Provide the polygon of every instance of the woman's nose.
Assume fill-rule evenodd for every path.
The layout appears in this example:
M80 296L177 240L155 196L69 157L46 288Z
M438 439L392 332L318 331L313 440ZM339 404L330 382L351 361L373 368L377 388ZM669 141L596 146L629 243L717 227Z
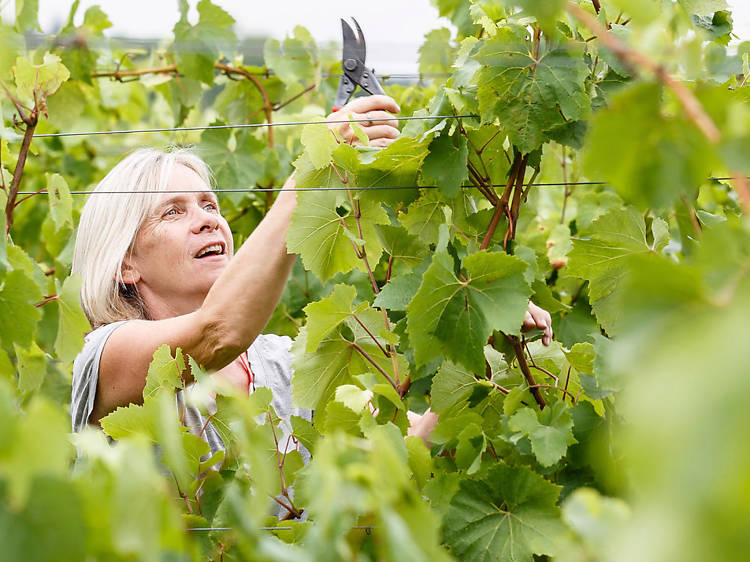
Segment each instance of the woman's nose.
M216 212L210 212L199 206L196 211L196 216L193 223L194 229L197 233L206 230L214 230L218 228L219 224L219 219Z

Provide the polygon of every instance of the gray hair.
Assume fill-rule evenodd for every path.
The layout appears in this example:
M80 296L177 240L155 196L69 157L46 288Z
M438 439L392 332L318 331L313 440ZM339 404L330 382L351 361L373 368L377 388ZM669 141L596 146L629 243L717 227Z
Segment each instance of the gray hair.
M93 328L119 320L148 319L148 313L135 287L123 283L122 268L124 259L133 248L137 234L144 220L153 210L159 199L149 193L165 190L175 165L182 165L194 171L210 186L212 182L211 173L205 162L187 149L176 149L165 151L153 149L139 149L130 154L115 166L99 183L83 208L76 238L72 269L72 273L82 276L81 302L83 310ZM116 192L108 196L105 192Z

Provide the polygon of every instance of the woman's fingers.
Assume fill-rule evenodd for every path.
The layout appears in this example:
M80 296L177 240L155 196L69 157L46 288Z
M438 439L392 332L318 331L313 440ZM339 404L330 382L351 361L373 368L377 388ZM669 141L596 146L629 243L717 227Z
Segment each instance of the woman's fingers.
M356 98L337 111L329 115L326 121L342 121L348 119L355 121L365 132L370 140L370 145L380 147L388 146L399 134L396 121L392 119L392 113L398 113L400 109L397 103L390 96L377 95ZM330 123L329 127L336 130L346 143L356 144L358 139L350 123Z
M551 315L545 310L530 302L526 313L523 328L527 330L536 328L544 331L542 338L542 342L545 346L551 343L553 334L552 332Z
M381 138L387 138L394 139L398 137L400 133L398 129L393 127L389 125L375 125L373 126L363 127L363 129L368 136L370 140L373 140Z
M392 97L383 95L372 95L359 97L354 99L343 107L340 111L347 111L359 113L374 112L379 111L393 113L400 113L400 108Z

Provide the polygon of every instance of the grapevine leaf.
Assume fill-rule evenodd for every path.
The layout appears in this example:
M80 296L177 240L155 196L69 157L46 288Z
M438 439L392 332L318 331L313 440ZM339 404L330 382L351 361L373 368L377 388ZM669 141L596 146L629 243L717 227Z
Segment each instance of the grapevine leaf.
M407 212L399 212L399 221L404 225L410 234L428 244L435 244L438 239L438 233L439 225L444 223L444 215L442 209L444 205L435 190L425 190L420 198L409 206Z
M324 192L305 192L297 194L299 202L292 218L292 226L287 237L287 245L290 252L300 253L305 267L321 279L326 280L338 273L346 273L356 268L365 271L365 264L355 253L352 242L359 239L359 232L354 214L350 212L342 217L337 212L337 202L339 195L331 190ZM365 242L364 246L370 263L376 264L383 252L375 230L375 225L388 223L388 216L378 202L369 203L362 200L360 204L360 223Z
M388 187L403 187L408 189L394 189L379 191L361 191L359 197L364 200L382 202L389 204L395 204L402 201L411 202L417 195L417 190L412 188L417 185L417 174L425 158L428 154L428 144L412 137L402 136L385 148L377 151L372 157L363 159L363 164L358 175L358 186L369 187L379 186Z
M406 446L409 456L409 466L420 489L427 483L434 469L432 458L429 451L424 442L421 438L414 436L410 436L405 439Z
M561 459L567 450L567 446L576 442L572 432L573 420L564 402L559 401L544 409L539 415L531 408L525 407L518 410L509 420L509 426L511 430L519 432L515 437L527 436L531 442L532 450L540 464L544 466L551 466Z
M301 141L306 150L308 156L315 169L319 169L324 167L330 165L332 154L339 144L333 132L327 127L319 125L308 125L303 128L301 136Z
M299 416L291 416L290 421L292 428L292 433L297 440L306 448L311 452L314 453L315 446L320 436L317 430L313 426L311 422Z
M352 384L346 384L338 387L335 393L335 400L341 403L351 410L358 413L365 409L366 405L372 400L373 392L369 390L364 390Z
M467 401L471 395L474 387L477 383L474 375L460 366L449 361L445 361L433 379L431 391L431 407L434 412L441 415L454 407Z
M227 129L205 130L202 135L199 150L202 156L211 167L217 182L223 188L244 188L255 185L264 172L264 165L259 156L267 146L261 141L245 131L236 134L236 148L232 151L229 146L232 133Z
M84 344L84 335L90 331L91 327L88 320L82 310L80 303L80 293L82 281L78 275L72 275L65 280L61 286L56 281L58 298L56 300L59 310L59 316L57 334L54 347L57 357L66 362L72 361L82 349Z
M30 347L38 322L42 316L41 311L33 305L42 300L43 296L37 285L23 271L15 270L8 273L0 286L0 341L6 349L14 342L25 348Z
M69 423L63 410L57 405L43 398L33 397L23 416L15 426L11 440L5 441L6 448L0 460L0 473L5 479L7 492L12 506L17 509L25 503L35 478L45 475L56 477L63 477L69 469L69 464L75 453L68 439ZM7 415L3 411L0 415Z
M119 407L108 415L100 418L100 424L104 432L110 437L114 439L120 439L137 434L148 436L152 440L155 432L153 422L150 415L151 405L154 401L150 399L142 405L132 404L126 407Z
M20 32L35 31L42 32L38 19L39 4L39 0L16 0L15 4L16 12L15 28Z
M156 395L161 390L165 390L173 393L175 389L184 387L184 383L182 379L182 374L185 370L185 365L183 355L178 347L173 357L169 345L165 344L158 348L154 353L153 358L150 364L143 393L144 400L149 397Z
M396 262L411 266L415 266L422 262L424 258L428 255L428 246L418 238L408 233L405 228L391 225L384 225L375 227L384 250Z
M25 44L23 35L6 26L0 24L0 78L7 80L10 75L11 68L17 58L23 51Z
M285 84L292 85L300 82L307 83L315 81L317 61L317 48L315 42L308 31L303 26L296 26L291 37L287 37L282 44L276 39L268 39L264 46L264 57L266 65L270 70L274 71Z
M316 409L333 395L337 386L354 382L348 372L349 363L354 352L350 343L339 336L334 334L323 340L314 353L305 355L307 333L304 327L300 332L292 347L294 376L292 382L294 402L297 406L312 409Z
M445 517L443 526L446 543L457 557L481 562L507 560L532 561L534 554L556 556L560 541L565 533L559 510L555 505L560 489L529 469L498 464L488 471L486 477L480 480L464 480L451 502L451 506Z
M309 304L303 309L307 316L307 334L306 353L315 351L325 337L336 327L354 313L353 304L356 294L356 290L353 286L340 284L335 286L333 290L329 296L316 302Z
M511 0L510 4L522 8L524 12L536 18L545 28L549 29L553 28L556 19L565 6L565 0L548 0L543 2L539 2L535 0Z
M385 308L389 310L405 310L419 289L421 282L421 277L416 274L409 274L393 278L383 287L373 302L373 306Z
M545 132L570 120L578 120L585 116L589 106L584 84L588 69L581 55L583 46L579 43L572 42L550 47L537 56L532 53L532 45L526 38L526 29L518 26L505 26L498 29L496 36L486 41L476 57L483 65L477 78L480 87L478 93L479 105L483 121L491 124L497 116L513 144L524 153L531 153L549 139Z
M466 138L460 135L449 136L444 134L431 141L430 148L430 154L425 158L422 170L424 185L437 185L441 193L448 197L453 197L457 195L468 176L467 159L468 151Z
M19 375L18 380L18 386L19 390L23 395L37 390L42 384L46 375L47 369L47 359L44 353L34 341L29 349L24 349L14 344L17 361L17 366Z
M624 201L644 207L663 207L684 194L688 194L699 187L710 173L716 160L712 148L702 135L682 118L664 115L661 108L662 90L659 85L639 83L613 95L608 108L593 117L586 145L584 167L589 177L606 177Z
M60 61L61 59L56 55L45 53L42 64L34 65L27 59L23 57L18 57L13 67L13 72L19 96L24 100L36 99L42 102L56 91L70 76L69 71Z
M214 65L219 59L221 54L232 50L237 42L237 38L232 30L235 20L228 13L218 6L212 4L210 0L199 0L197 7L199 14L199 21L195 26L188 23L186 11L182 13L182 17L175 25L173 31L175 39L174 46L177 62L177 67L180 73L210 85L214 84Z
M643 219L635 209L631 208L625 210L615 210L593 222L589 230L591 234L588 239L578 239L573 242L574 247L569 256L568 273L590 281L589 296L593 309L600 324L611 334L617 333L618 320L622 312L617 303L618 294L628 273L628 259L635 255L652 253L661 250L666 241L662 240L661 245L649 244L646 239L646 227Z
M527 265L517 258L505 254L481 252L463 259L468 278L459 280L454 273L452 259L445 253L436 254L431 265L425 273L419 290L407 309L407 331L414 348L417 364L427 363L438 352L476 372L484 372L484 359L482 349L494 329L509 333L519 333L531 291L523 276Z
M425 74L435 73L438 74L450 72L455 56L455 48L450 44L451 35L451 31L444 27L443 28L432 30L425 35L425 41L419 49L419 72Z

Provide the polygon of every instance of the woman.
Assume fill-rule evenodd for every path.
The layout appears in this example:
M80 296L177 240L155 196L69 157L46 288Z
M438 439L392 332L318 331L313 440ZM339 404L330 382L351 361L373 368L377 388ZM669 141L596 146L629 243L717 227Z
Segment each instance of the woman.
M181 349L207 369L247 392L251 385L272 388L274 410L284 419L293 414L310 418L310 412L292 407L289 338L260 334L279 301L295 257L286 252L286 233L296 202L293 177L289 179L268 214L235 255L229 226L220 213L215 194L210 191L209 170L200 159L186 151L167 153L140 149L124 159L97 185L97 191L125 192L111 197L91 196L82 211L72 270L83 277L82 306L94 329L89 335L84 349L75 361L71 412L74 432L95 423L118 407L141 402L148 366L156 349L164 344ZM390 114L400 110L389 96L373 96L356 99L328 119L349 115L369 120L364 128L373 146L388 146L399 134ZM213 452L223 446L217 432L196 409L184 405L178 395L186 426L207 440ZM549 314L533 306L525 324L547 330L546 339L551 336ZM436 415L412 416L415 434L426 437L434 426ZM339 129L347 143L357 139L348 124Z

